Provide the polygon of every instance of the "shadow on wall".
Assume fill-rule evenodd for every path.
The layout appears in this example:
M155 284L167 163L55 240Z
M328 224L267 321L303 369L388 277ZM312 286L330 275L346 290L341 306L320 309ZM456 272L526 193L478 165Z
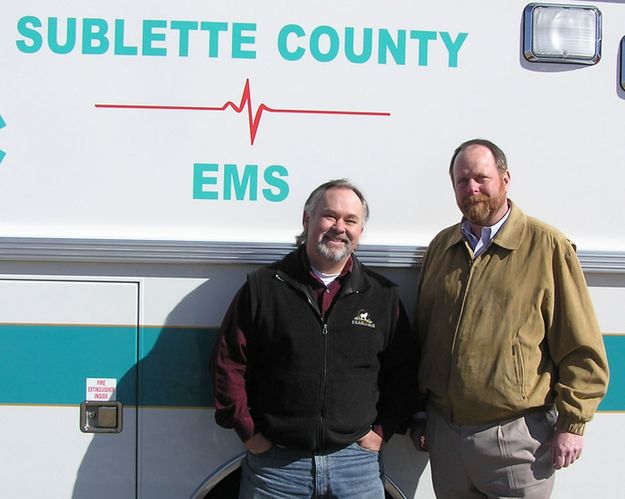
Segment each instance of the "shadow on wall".
M84 456L76 477L72 499L136 498L190 498L211 473L242 451L242 446L234 432L217 427L213 419L213 394L208 372L208 360L218 333L218 326L229 303L253 266L216 266L202 272L211 278L187 294L169 313L162 327L144 327L138 332L139 362L125 373L118 383L118 398L125 406L123 431L118 434L95 434ZM407 437L393 438L385 455L386 469L392 479L411 497L427 464L427 458L415 452ZM180 324L209 324L211 327L189 327ZM406 303L409 310L413 303Z

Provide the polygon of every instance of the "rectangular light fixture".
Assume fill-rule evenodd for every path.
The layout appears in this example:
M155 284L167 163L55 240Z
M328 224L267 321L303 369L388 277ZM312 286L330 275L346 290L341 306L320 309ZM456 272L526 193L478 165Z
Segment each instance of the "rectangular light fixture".
M531 62L543 62L594 65L601 59L601 13L597 8L590 6L581 6L531 3L524 10L523 49L525 58Z
M620 85L623 90L625 90L625 37L623 37L620 42Z

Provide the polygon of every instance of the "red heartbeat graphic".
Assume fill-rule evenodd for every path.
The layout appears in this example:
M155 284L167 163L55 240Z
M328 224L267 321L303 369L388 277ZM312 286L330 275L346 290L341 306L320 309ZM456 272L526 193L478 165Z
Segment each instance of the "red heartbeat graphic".
M371 116L389 116L392 114L387 112L350 111L330 110L300 109L292 109L276 108L270 107L263 103L258 106L254 113L252 102L249 78L246 81L240 101L238 105L231 101L228 101L219 107L191 106L147 105L115 104L95 104L95 108L136 109L175 110L206 111L225 111L231 107L236 113L241 114L246 108L250 134L250 142L253 146L257 134L261 119L263 113L313 114L332 115Z

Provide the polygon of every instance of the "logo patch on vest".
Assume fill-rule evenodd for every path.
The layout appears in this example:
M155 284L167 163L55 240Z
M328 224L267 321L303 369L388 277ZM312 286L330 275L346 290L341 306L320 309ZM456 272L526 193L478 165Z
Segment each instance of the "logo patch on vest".
M361 309L356 316L352 320L352 325L356 325L363 326L371 328L375 328L376 326L374 322L369 318L369 313L366 311Z

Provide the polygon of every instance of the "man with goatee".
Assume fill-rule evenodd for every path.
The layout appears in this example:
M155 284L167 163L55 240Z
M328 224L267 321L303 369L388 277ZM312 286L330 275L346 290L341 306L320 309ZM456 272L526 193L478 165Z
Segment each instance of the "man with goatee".
M312 192L305 204L303 216L304 231L298 238L299 247L280 261L250 274L226 314L212 361L215 384L215 416L218 424L236 431L247 451L242 464L240 498L290 498L384 499L380 450L384 442L409 419L413 411L416 390L417 350L395 285L362 265L353 253L358 245L370 209L360 190L345 179L324 183Z
M605 350L581 268L571 243L559 231L523 213L507 196L511 179L504 153L491 141L476 139L465 142L454 151L449 170L457 204L464 215L461 222L440 232L429 246L420 276L417 318L421 361L419 371L419 387L428 400L427 419L415 419L412 434L417 449L429 451L434 490L439 499L514 497L549 498L554 484L554 470L569 466L582 455L584 426L592 417L607 388L608 372Z

